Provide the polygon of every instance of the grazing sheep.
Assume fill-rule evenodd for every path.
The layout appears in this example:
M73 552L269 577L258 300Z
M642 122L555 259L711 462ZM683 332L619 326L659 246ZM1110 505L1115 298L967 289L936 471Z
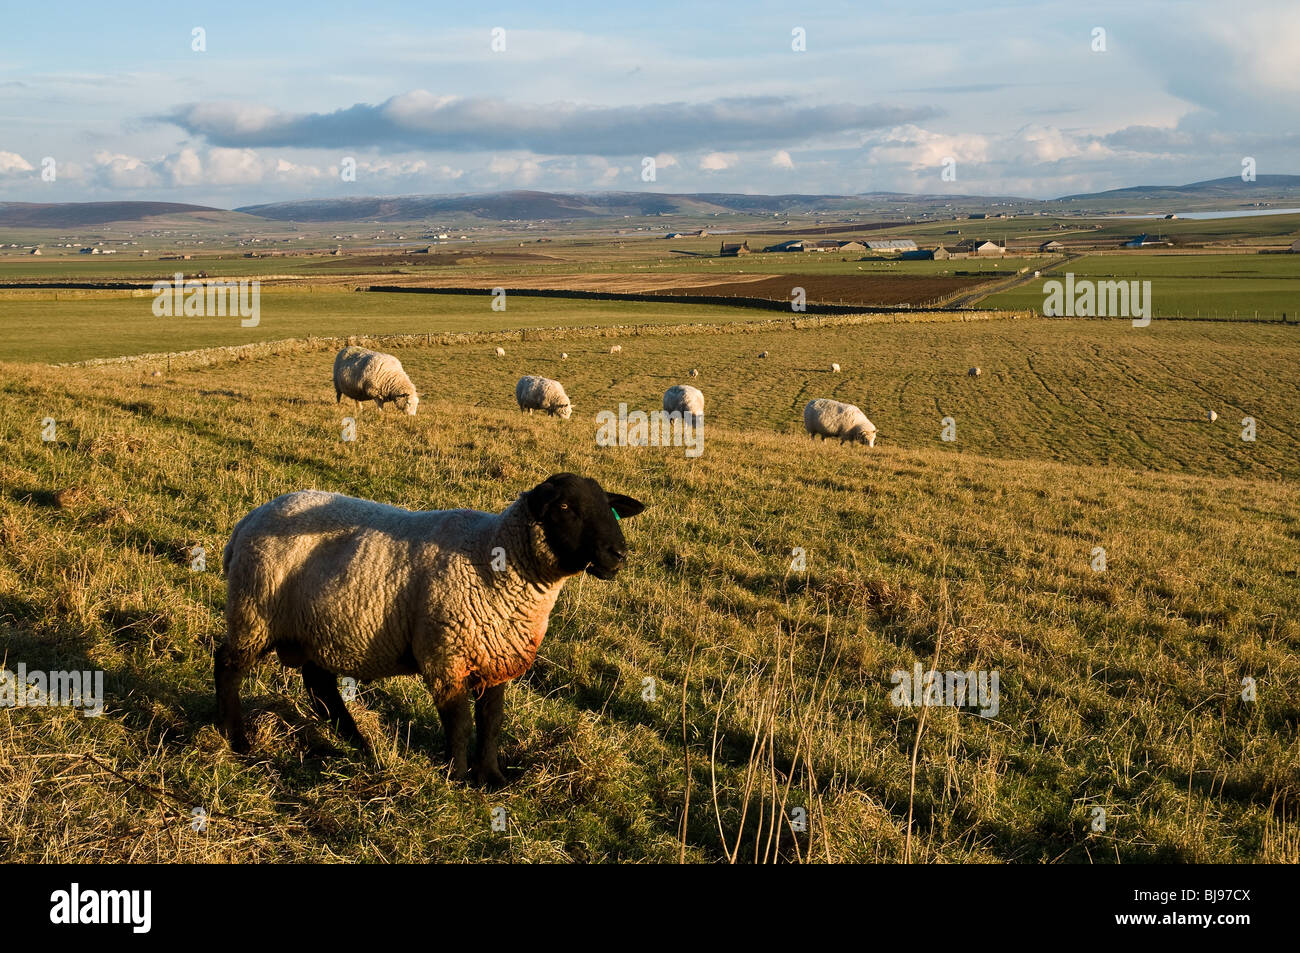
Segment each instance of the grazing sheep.
M569 419L572 412L572 406L561 384L557 381L542 377L529 375L520 378L516 387L516 399L521 410L526 410L530 413L535 409L544 411L553 416L557 415L563 419Z
M507 355L504 348L498 345L495 349L495 355L498 357L503 357Z
M758 356L760 359L764 359L768 358L768 353L765 349L765 351L760 352Z
M359 410L363 401L374 400L378 408L382 410L386 402L394 402L399 409L412 416L416 415L419 399L415 388L397 357L350 345L339 351L334 362L334 384L336 391L336 404L344 394L355 400Z
M681 412L684 421L688 421L694 424L702 421L704 410L704 398L702 392L695 387L680 384L670 387L663 396L663 410L669 412Z
M841 368L838 363L831 363L830 369L832 373L841 373Z
M978 366L969 368L968 372L968 376L973 377L980 377L982 372Z
M621 354L622 350L621 345L616 344L610 347L609 354Z
M843 443L849 441L866 443L870 447L874 447L877 429L857 406L829 399L813 399L804 407L804 419L805 427L812 437L837 438Z
M697 378L699 375L699 370L694 368L687 373L690 378Z
M448 757L456 780L467 775L471 695L478 729L474 765L479 783L504 784L497 748L506 683L528 670L535 658L563 582L584 570L599 579L613 579L625 561L627 547L618 520L640 514L644 504L624 495L605 492L595 480L561 472L523 494L499 514L467 510L412 511L367 500L311 490L286 494L256 508L237 524L224 551L223 564L228 579L226 639L214 655L219 725L235 751L248 751L238 693L244 675L273 648L282 664L300 668L313 710L364 751L368 746L337 690L337 675L369 680L419 673L433 697L445 730Z
M567 352L562 352L560 356L562 361L563 360L567 360L568 356Z
M1211 409L1207 414L1207 418L1209 422L1213 422L1217 421L1218 417L1218 413Z

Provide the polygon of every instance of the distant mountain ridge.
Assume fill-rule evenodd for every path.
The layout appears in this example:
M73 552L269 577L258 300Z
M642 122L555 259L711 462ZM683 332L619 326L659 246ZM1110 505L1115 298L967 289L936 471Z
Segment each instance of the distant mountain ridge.
M189 214L203 212L224 214L225 210L210 207L180 203L141 201L118 201L114 202L51 203L0 202L0 225L15 227L79 227L116 222L137 221L145 218L173 214Z
M1056 201L1096 201L1110 199L1138 199L1152 201L1204 200L1218 198L1237 200L1257 196L1262 199L1289 196L1300 197L1300 175L1270 174L1257 176L1253 181L1245 181L1239 175L1178 186L1137 186L1099 192L1064 196Z
M1114 210L1123 205L1145 204L1153 211L1207 203L1292 202L1300 207L1300 175L1268 174L1246 183L1237 176L1177 186L1140 186L1040 200L1001 196L873 192L850 195L807 194L673 193L618 191L579 193L520 190L474 194L309 199L243 206L234 210L172 202L132 201L71 203L0 202L0 227L75 228L169 216L211 221L228 217L234 225L246 214L270 222L324 223L371 222L404 222L474 218L491 221L595 219L663 215L698 216L728 213L764 214L868 212L886 214L909 204L930 212L949 206L968 209L1013 203L1022 209L1061 210L1084 205L1099 211Z
M863 196L790 194L782 195L750 195L738 193L670 193L617 191L588 193L564 193L522 190L495 193L303 200L241 207L238 211L280 221L315 222L340 221L406 221L459 215L499 221L518 220L601 218L625 216L641 217L660 214L705 215L724 212L767 213L844 209L862 201Z

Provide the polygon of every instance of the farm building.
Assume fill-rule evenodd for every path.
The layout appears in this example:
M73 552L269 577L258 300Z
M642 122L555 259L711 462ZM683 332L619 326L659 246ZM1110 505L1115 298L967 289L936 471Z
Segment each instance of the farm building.
M832 252L844 250L864 250L863 244L858 242L847 242L843 243L833 240L789 240L765 248L764 251L781 252ZM846 246L856 246L851 248Z
M1064 252L1065 246L1059 241L1052 240L1043 243L1038 246L1038 251L1051 253L1056 252Z
M896 254L916 251L918 247L914 241L909 239L890 239L869 241L864 243L868 251L879 254Z
M972 251L974 255L982 257L994 257L1003 255L1006 249L992 241L985 241L974 244Z
M1297 240L1290 245L1289 252L1294 253L1300 253L1300 240Z
M943 246L939 245L932 248L911 250L902 252L900 258L907 260L947 260L953 257L953 253Z
M750 254L750 250L746 241L739 243L722 243L720 247L719 256L728 257L733 257L741 255Z

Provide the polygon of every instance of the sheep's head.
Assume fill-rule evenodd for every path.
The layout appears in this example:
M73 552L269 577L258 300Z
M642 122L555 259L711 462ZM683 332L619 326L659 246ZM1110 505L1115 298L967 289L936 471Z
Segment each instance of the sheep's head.
M419 401L418 394L412 391L411 393L398 396L395 402L396 406L407 414L412 416L416 416Z
M570 403L556 409L555 413L562 419L566 420L570 419L573 409L571 403Z
M849 434L849 440L853 442L860 442L865 444L869 447L874 448L874 444L877 436L877 431L874 425L868 421L864 424L859 424L852 429Z
M605 492L595 480L569 473L555 474L524 495L527 512L534 522L541 525L546 543L562 573L572 575L585 571L599 579L613 579L626 558L626 543L618 521L643 512L644 504L626 495Z

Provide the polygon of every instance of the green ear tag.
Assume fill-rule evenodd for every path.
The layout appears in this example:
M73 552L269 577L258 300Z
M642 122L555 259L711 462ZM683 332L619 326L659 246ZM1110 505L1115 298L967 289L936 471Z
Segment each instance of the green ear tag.
M611 507L611 511L615 516L617 522L621 522L619 515L616 510Z

